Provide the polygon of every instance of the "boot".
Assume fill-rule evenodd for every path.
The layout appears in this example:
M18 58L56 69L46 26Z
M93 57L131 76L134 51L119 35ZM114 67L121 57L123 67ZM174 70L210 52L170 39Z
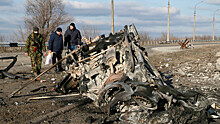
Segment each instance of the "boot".
M57 72L57 67L54 67L54 72L57 73L58 71Z
M37 68L37 74L39 75L41 73L39 68Z
M35 72L33 73L36 78L37 76L39 75Z
M40 70L39 72L38 70L37 75L41 74Z
M61 63L60 62L58 65L59 72L65 71L64 70L62 67Z
M64 71L64 70L61 66L59 69L60 72Z

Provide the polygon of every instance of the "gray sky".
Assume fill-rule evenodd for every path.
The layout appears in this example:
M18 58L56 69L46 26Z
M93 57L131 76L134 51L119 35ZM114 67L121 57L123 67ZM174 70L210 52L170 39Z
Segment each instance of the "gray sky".
M167 6L168 0L156 0L152 1L146 0L115 0L115 31L117 32L125 26L123 25L135 24L139 32L147 32L153 37L160 36L162 32L167 32ZM88 25L93 27L102 34L104 33L106 34L110 33L111 29L111 12L110 8L111 4L111 0L63 0L65 7L66 12L73 16L76 24L80 31L82 26ZM192 36L193 32L193 18L194 8L196 4L200 2L200 0L170 0L171 5L170 12L170 33L177 37ZM0 33L7 35L11 34L17 31L19 25L24 26L24 21L23 19L25 15L24 10L25 0L0 0ZM207 0L197 5L196 22L196 35L212 35L213 15L214 11L220 8L220 0ZM220 36L220 10L215 15L216 18L215 23L215 32L216 36ZM67 25L62 26L65 30Z

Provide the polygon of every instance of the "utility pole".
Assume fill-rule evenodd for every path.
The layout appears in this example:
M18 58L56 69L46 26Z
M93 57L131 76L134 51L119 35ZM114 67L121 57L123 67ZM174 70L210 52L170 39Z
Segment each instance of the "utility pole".
M204 1L201 1L195 5L194 12L194 21L193 34L193 41L195 41L195 27L196 15L196 6Z
M215 15L216 12L220 10L218 9L214 11L213 16L213 40L215 40L214 31L214 27Z
M114 33L114 0L111 0L111 31L113 35Z
M168 0L168 16L167 29L167 41L169 41L169 12L170 4Z
M194 10L194 21L193 34L193 41L195 41L195 22L196 18L195 20L196 16L196 7Z

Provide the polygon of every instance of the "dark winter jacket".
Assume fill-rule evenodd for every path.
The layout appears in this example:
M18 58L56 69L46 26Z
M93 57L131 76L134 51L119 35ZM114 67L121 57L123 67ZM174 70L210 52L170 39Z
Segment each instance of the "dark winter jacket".
M49 44L49 50L51 50L53 52L59 52L63 50L63 36L61 35L59 35L55 32L53 32L50 37Z
M74 29L76 30L67 29L64 36L65 36L64 46L66 47L68 44L68 49L70 46L81 45L82 45L81 38L81 36L80 31L75 28Z

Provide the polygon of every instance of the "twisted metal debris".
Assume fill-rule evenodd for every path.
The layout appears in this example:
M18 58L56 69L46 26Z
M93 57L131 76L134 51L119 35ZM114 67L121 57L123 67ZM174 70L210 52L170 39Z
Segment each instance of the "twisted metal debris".
M203 94L195 91L179 91L179 89L175 89L164 82L160 74L150 61L147 55L147 51L139 45L139 39L138 32L133 24L129 26L125 26L123 30L106 38L102 37L97 41L91 45L95 45L92 50L88 50L89 45L81 49L75 54L68 58L69 70L68 74L57 86L56 91L62 93L67 94L73 88L78 88L79 91L94 101L97 106L110 117L114 115L116 117L114 121L119 121L127 123L205 123L210 121L210 118L219 118L219 106L217 103L218 99L205 97Z
M3 69L0 69L0 79L6 78L6 77L14 79L19 77L15 75L8 72L14 65L16 63L17 59L17 54L16 56L6 57L1 57L0 60L10 60L11 58L12 61L8 66Z

